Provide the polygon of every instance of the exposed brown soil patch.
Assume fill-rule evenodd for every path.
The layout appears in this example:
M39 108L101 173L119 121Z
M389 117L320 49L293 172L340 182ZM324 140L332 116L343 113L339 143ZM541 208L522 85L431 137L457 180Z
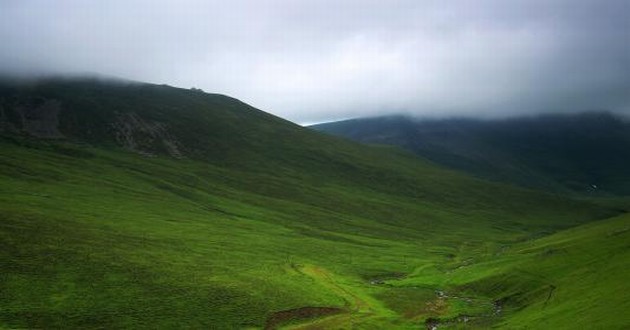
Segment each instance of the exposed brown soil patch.
M428 314L441 314L445 313L449 306L445 298L441 297L439 297L435 300L426 302L425 307L423 311Z
M279 326L286 323L320 317L337 314L344 312L346 311L342 308L330 307L316 307L309 306L276 312L270 315L267 319L264 330L270 330L275 329Z

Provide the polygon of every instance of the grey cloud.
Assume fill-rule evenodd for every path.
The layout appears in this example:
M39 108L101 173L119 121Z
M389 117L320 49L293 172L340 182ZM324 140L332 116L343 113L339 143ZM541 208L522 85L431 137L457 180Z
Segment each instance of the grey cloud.
M73 73L94 72L185 87L196 86L208 91L229 94L262 109L298 122L306 122L398 112L429 116L467 115L474 116L506 116L533 112L605 109L630 113L630 2L623 0L521 1L484 0L476 1L301 1L279 0L225 2L193 0L174 1L4 0L0 4L0 69L16 73Z

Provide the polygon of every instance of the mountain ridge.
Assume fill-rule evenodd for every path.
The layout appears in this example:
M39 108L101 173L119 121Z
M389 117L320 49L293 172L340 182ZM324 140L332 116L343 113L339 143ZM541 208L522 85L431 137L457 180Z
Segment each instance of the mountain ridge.
M630 121L623 117L606 112L587 112L579 114L561 114L489 120L463 119L442 119L424 120L401 116L368 118L314 125L314 129L362 142L395 145L411 151L438 164L487 179L518 184L522 186L566 193L573 192L584 194L619 194L626 195L630 193L630 178L625 170L630 164Z

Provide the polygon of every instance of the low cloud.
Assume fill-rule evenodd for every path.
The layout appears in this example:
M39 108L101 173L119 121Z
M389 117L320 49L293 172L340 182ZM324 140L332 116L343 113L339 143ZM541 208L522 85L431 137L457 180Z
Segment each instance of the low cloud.
M200 88L210 92L229 94L264 110L297 122L309 122L401 112L422 116L508 116L533 112L603 110L630 113L630 2L624 0L510 1L492 0L470 1L300 1L280 0L219 2L198 0L166 1L4 0L0 4L0 71L16 74L78 74L94 72L137 80Z

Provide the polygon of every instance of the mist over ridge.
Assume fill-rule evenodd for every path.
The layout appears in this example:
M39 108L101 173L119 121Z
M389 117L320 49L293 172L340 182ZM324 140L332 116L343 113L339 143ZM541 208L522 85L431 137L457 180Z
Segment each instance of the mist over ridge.
M203 90L230 95L264 110L299 123L309 123L402 112L422 116L506 117L534 113L576 112L602 110L624 113L630 112L630 3L622 0L499 1L495 0L465 1L308 1L299 3L281 0L220 2L216 1L110 1L99 4L74 0L51 1L3 1L0 5L0 72L16 75L70 75L94 72L137 80Z

